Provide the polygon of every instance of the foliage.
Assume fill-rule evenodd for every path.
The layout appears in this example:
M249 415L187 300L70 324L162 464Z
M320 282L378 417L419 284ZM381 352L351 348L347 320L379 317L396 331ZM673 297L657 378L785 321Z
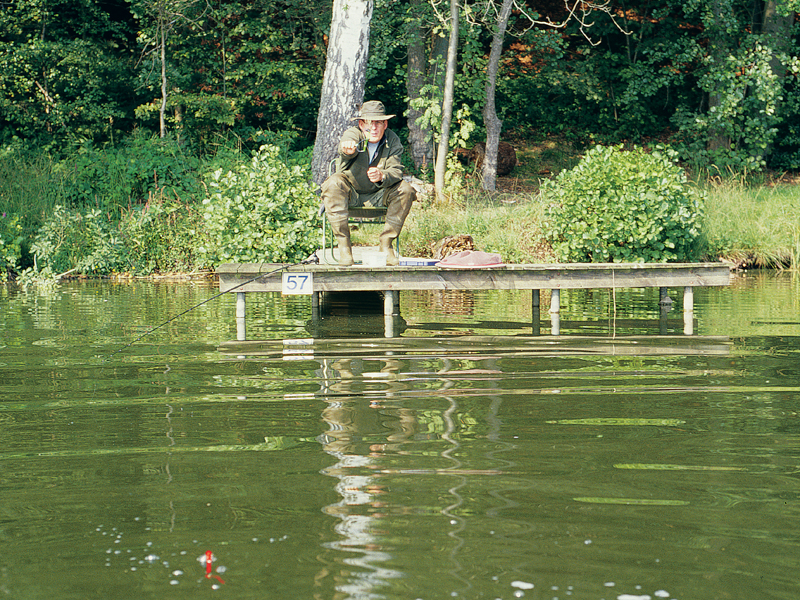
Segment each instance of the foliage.
M758 171L766 166L766 156L778 133L777 125L780 121L778 108L781 98L781 81L769 63L775 57L770 47L755 40L749 40L750 45L741 47L734 53L727 54L721 60L709 55L703 60L706 70L698 80L703 91L719 95L719 103L712 106L706 112L690 111L686 106L677 111L674 120L678 125L683 141L677 148L683 159L701 167L714 165L721 169ZM730 146L708 149L708 140L715 135L730 139Z
M0 149L0 209L8 215L17 215L23 238L20 244L21 249L20 258L17 268L30 266L30 258L28 252L31 241L47 216L52 214L54 206L62 202L62 178L55 173L58 163L48 154L29 150L18 144Z
M556 178L545 183L541 191L549 203L546 218L547 236L559 260L567 262L645 262L690 261L699 257L703 211L700 194L690 187L682 170L673 163L674 154L657 152L648 155L640 147L626 152L620 147L597 146L588 152L578 165L569 171L562 171Z
M318 202L308 169L297 165L289 167L279 159L280 149L274 146L262 146L249 163L240 165L229 170L219 169L208 176L206 182L210 194L203 200L202 227L196 231L198 261L202 266L215 266L224 262L294 262L304 259L318 247Z
M254 145L259 131L296 133L298 147L313 141L332 3L319 0L301 4L272 0L202 2L198 0L138 0L103 2L96 0L7 0L0 11L0 144L24 142L50 152L55 161L68 156L76 161L60 202L67 206L115 206L126 209L145 201L155 189L174 187L182 195L199 182L182 177L195 169L173 170L174 182L151 170L158 148L144 141L157 129L161 100L160 30L165 32L166 115L168 131L183 154L174 154L177 161L211 154L220 137L233 136ZM524 12L518 12L510 24L497 83L497 110L506 130L545 132L608 143L645 143L648 138L671 138L682 157L698 167L718 166L723 169L796 168L800 165L800 110L796 30L787 26L767 34L766 19L746 0L656 0L626 3L610 16L597 10L563 27L533 26ZM367 96L381 98L397 116L396 128L403 128L409 21L428 33L441 26L435 4L378 1L372 21ZM473 128L471 139L482 138L486 62L495 6L468 2L462 11L454 107L468 107L472 114L460 123ZM423 92L424 119L436 128L441 99L434 85ZM563 22L568 15L559 3L537 6L542 21ZM107 147L134 154L137 148L121 149L129 135L142 153L130 164L121 157L99 153ZM798 3L777 2L781 14Z
M55 290L60 278L48 265L39 271L32 267L24 269L19 275L17 282L23 289L36 288L37 292L42 292L51 293Z
M98 274L107 273L119 267L122 244L113 227L99 209L75 210L57 204L52 215L46 220L30 246L35 259L34 271L40 271L46 268L56 273L76 272L82 274Z
M182 272L191 271L194 267L193 231L199 230L199 212L189 202L182 202L176 197L165 197L164 190L160 189L150 197L146 204L135 207L124 214L119 225L119 234L124 246L123 256L129 270L138 274L150 274L154 272Z
M172 138L161 139L153 134L142 132L129 137L120 146L112 148L100 148L88 143L78 147L70 158L60 163L59 171L63 178L62 203L74 208L95 207L118 214L121 209L145 202L150 195L158 190L162 193L177 194L196 192L199 185L196 172L200 164L198 158L189 153Z
M264 0L243 3L231 1L209 3L192 0L131 0L132 11L139 22L139 40L142 51L138 83L148 96L136 109L137 116L149 127L156 127L161 100L161 76L160 35L162 26L165 34L168 126L180 139L188 139L195 147L202 148L218 133L234 130L246 137L245 132L253 128L314 131L324 64L325 46L322 36L330 20L330 4L318 0L303 4Z
M100 140L112 139L116 130L130 128L132 111L136 95L133 86L129 48L131 37L127 24L105 11L103 4L92 0L43 0L36 2L13 0L3 4L0 16L0 137L7 142L15 137L38 141L41 145L59 148L65 143L74 143L89 139Z
M22 256L22 248L25 238L20 216L14 214L2 213L0 216L0 282L6 282L10 272L16 269Z
M706 190L706 227L710 256L721 257L738 266L745 265L766 268L800 268L800 202L797 198L796 186L773 182L753 187L743 176L730 172L723 176L707 177L704 186Z

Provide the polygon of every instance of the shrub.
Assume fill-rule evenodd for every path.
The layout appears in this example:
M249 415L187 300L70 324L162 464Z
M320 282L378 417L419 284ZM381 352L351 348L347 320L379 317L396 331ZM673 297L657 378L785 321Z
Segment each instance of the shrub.
M120 210L145 202L151 194L158 193L181 194L196 193L198 185L196 173L200 163L198 159L185 151L175 140L136 132L117 148L98 148L89 143L79 146L71 157L59 164L58 173L63 179L63 196L62 203L71 208L96 207L116 215Z
M588 152L578 165L569 171L562 171L555 179L544 183L543 193L549 204L545 214L545 234L559 260L566 262L656 262L696 260L700 256L701 225L703 214L701 193L689 186L685 174L673 161L674 153L668 155L660 152L646 153L639 147L626 152L619 147L598 146Z
M136 206L122 216L118 227L124 244L124 259L131 271L138 274L150 274L154 272L174 272L191 270L194 265L193 230L197 229L199 218L198 210L188 202L182 202L176 198L165 197L163 190L158 190L156 194L152 194L145 205Z
M9 273L17 268L22 255L22 248L25 238L19 215L9 214L3 212L0 216L0 283L7 281Z
M64 273L74 271L83 274L104 274L112 271L120 265L121 242L104 216L96 209L90 209L84 212L67 209L61 205L57 205L52 216L46 221L37 234L30 250L35 258L35 271L49 269L56 273Z
M318 202L308 168L297 165L289 167L279 159L280 149L275 146L262 146L249 163L237 166L229 170L218 169L208 177L207 184L210 194L203 201L202 217L203 229L197 232L197 257L201 266L215 266L223 262L294 262L304 259L318 248Z

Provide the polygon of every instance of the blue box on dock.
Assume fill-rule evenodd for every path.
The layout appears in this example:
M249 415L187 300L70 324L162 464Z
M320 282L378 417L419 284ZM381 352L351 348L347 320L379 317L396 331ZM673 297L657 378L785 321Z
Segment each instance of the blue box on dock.
M432 266L439 262L437 259L415 258L401 257L399 262L400 266Z

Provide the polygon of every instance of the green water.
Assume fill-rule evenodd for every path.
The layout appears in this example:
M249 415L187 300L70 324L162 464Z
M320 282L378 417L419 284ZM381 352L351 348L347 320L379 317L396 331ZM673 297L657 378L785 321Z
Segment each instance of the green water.
M223 597L235 599L646 599L793 599L800 597L800 281L788 273L739 276L730 288L696 289L694 335L684 336L680 294L662 336L657 290L563 291L560 337L549 336L545 293L541 336L532 336L529 292L403 294L401 336L384 339L381 302L339 306L314 325L308 298L264 295L248 298L248 342L236 342L235 298L226 294L147 335L154 326L215 294L213 286L196 284L77 282L41 294L0 287L0 598L100 600Z

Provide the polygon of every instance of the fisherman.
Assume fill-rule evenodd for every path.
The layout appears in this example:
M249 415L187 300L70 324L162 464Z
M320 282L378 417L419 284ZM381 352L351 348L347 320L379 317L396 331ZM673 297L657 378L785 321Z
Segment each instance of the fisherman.
M348 207L370 206L387 208L385 226L379 238L381 252L387 254L386 265L399 265L399 258L394 251L392 244L399 234L416 196L414 188L402 178L401 158L403 147L397 135L388 128L388 120L396 115L386 113L383 103L379 101L368 101L362 105L356 117L358 124L345 131L340 140L335 172L323 182L321 198L333 233L337 239L340 255L338 262L340 266L354 265L348 220Z

